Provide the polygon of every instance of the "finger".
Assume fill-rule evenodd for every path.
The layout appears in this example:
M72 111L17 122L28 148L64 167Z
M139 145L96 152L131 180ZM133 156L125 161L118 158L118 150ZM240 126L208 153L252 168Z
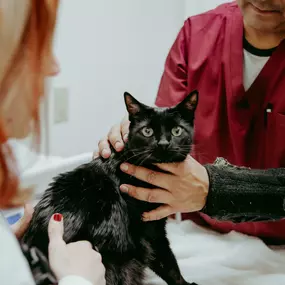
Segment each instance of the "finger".
M180 163L159 163L154 165L158 166L161 170L162 170L166 171L170 173L175 174L179 173L179 169Z
M121 124L121 134L124 142L127 142L128 138L129 131L130 121L125 119L124 119Z
M51 218L49 222L48 228L49 244L49 255L51 259L56 253L56 252L61 250L61 248L66 246L66 244L63 239L64 228L63 223L63 218L61 214L54 214Z
M108 139L113 147L114 147L116 151L121 151L123 149L124 145L122 137L120 125L116 125L112 127L108 135Z
M135 166L127 163L123 163L122 165L121 163L120 169L124 172L135 177L140 180L144 181L152 185L168 190L172 189L171 185L176 182L175 181L175 176L170 175L172 174L167 174L161 173L144 168L139 166Z
M159 220L167 217L171 215L176 212L170 207L172 206L167 205L163 205L154 210L143 214L143 221L150 221Z
M148 202L153 203L157 203L170 204L173 198L172 194L166 190L156 189L149 189L140 187L136 187L131 185L126 185L124 184L120 186L120 190L125 193L139 200Z
M30 204L26 204L24 208L24 214L22 218L13 225L11 226L12 230L18 239L22 238L29 225L33 215L34 210L32 205Z
M102 261L102 256L97 250L93 250L95 255L97 259L101 264Z
M97 150L93 152L92 158L93 160L100 156L99 151Z
M98 144L99 150L99 155L103 157L104 158L109 158L111 154L111 151L109 143L107 139L101 139Z

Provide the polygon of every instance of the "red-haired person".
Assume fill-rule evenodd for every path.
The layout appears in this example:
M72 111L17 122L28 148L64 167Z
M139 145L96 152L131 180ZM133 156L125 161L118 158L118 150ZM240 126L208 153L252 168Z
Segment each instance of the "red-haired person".
M0 0L0 131L0 209L7 209L17 206L22 206L28 202L31 196L31 190L20 188L16 163L7 142L9 138L23 139L30 134L39 135L39 109L40 101L44 94L44 85L46 77L58 75L59 67L52 51L53 41L53 34L56 21L58 0ZM63 216L59 213L55 213L49 222L49 257L50 267L58 285L105 285L105 271L100 254L93 250L91 244L86 241L80 241L75 243L67 244L63 241ZM0 211L0 284L11 285L29 285L42 284L44 276L36 276L40 278L35 282L29 265L22 252L17 240L24 232L31 217L32 209L26 206L26 211L22 220L16 225L11 230Z

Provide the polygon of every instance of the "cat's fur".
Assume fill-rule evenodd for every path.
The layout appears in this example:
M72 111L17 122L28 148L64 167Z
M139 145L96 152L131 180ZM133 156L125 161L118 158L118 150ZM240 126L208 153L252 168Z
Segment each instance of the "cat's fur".
M181 275L175 258L170 248L165 229L166 219L146 223L141 220L142 214L155 208L160 205L139 201L119 191L119 186L124 183L142 187L154 188L153 186L138 180L122 172L119 168L121 163L127 161L136 165L141 165L154 170L158 169L152 164L159 162L179 162L185 159L191 148L193 133L194 112L197 104L198 92L194 91L176 107L170 108L153 108L140 103L129 94L125 92L125 101L130 121L130 131L127 144L122 152L113 154L109 159L98 158L67 173L59 175L45 192L42 199L37 205L30 225L22 241L31 246L35 246L47 255L48 243L47 225L53 213L61 213L64 217L64 239L67 243L82 240L89 240L101 253L103 262L106 268L106 277L107 285L138 285L143 284L144 270L147 266L168 283L168 285L188 284Z

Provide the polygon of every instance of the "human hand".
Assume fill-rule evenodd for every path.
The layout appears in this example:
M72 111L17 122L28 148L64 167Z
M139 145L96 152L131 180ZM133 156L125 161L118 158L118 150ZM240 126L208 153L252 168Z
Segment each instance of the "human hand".
M13 232L19 241L22 238L29 225L33 215L34 210L31 204L26 204L24 208L24 213L23 217L16 222L16 223L11 226L11 228Z
M75 275L80 276L91 282L94 285L106 285L105 276L105 269L102 263L101 255L92 248L91 244L87 241L82 241L66 244L63 239L64 228L62 215L58 214L54 214L49 223L48 231L49 237L49 259L51 268L58 280L70 275Z
M205 206L209 188L209 179L207 171L203 166L190 156L188 156L185 161L178 163L156 164L159 168L168 172L169 174L153 171L145 168L124 163L121 166L121 170L141 180L158 187L155 189L149 189L127 185L121 185L120 187L121 191L127 193L131 196L139 200L146 201L152 203L161 203L163 205L152 211L143 214L143 220L146 221L158 220L178 212L185 213L199 211Z
M124 146L124 144L127 140L128 135L129 131L129 127L130 123L128 119L128 116L125 116L122 120L120 124L114 125L110 130L107 137L100 140L98 144L99 150L94 152L93 157L94 158L101 156L104 158L109 158L111 154L110 144L114 147L117 152L119 152L123 150Z

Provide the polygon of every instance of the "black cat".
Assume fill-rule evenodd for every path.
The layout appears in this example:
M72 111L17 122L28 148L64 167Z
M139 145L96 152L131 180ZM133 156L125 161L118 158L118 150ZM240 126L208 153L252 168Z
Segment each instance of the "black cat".
M143 222L141 218L143 213L159 206L160 205L139 201L123 193L119 189L120 184L130 184L142 187L154 188L153 186L138 180L122 172L119 167L121 163L127 161L136 165L141 165L150 169L158 170L153 164L159 162L179 162L184 160L191 149L193 130L194 112L197 105L198 91L194 91L177 106L170 108L155 108L147 106L139 102L128 93L124 94L126 106L129 114L130 128L128 140L123 151L119 153L114 152L109 159L97 158L89 163L85 164L70 172L59 175L45 192L42 199L37 205L30 225L23 239L28 246L35 246L47 255L48 243L47 225L53 213L61 213L64 217L64 241L73 242L80 240L89 240L101 253L103 262L106 268L106 277L107 285L139 285L143 283L145 267L149 267L169 285L176 285L189 284L184 279L181 274L175 258L170 248L165 229L166 219L150 222Z

